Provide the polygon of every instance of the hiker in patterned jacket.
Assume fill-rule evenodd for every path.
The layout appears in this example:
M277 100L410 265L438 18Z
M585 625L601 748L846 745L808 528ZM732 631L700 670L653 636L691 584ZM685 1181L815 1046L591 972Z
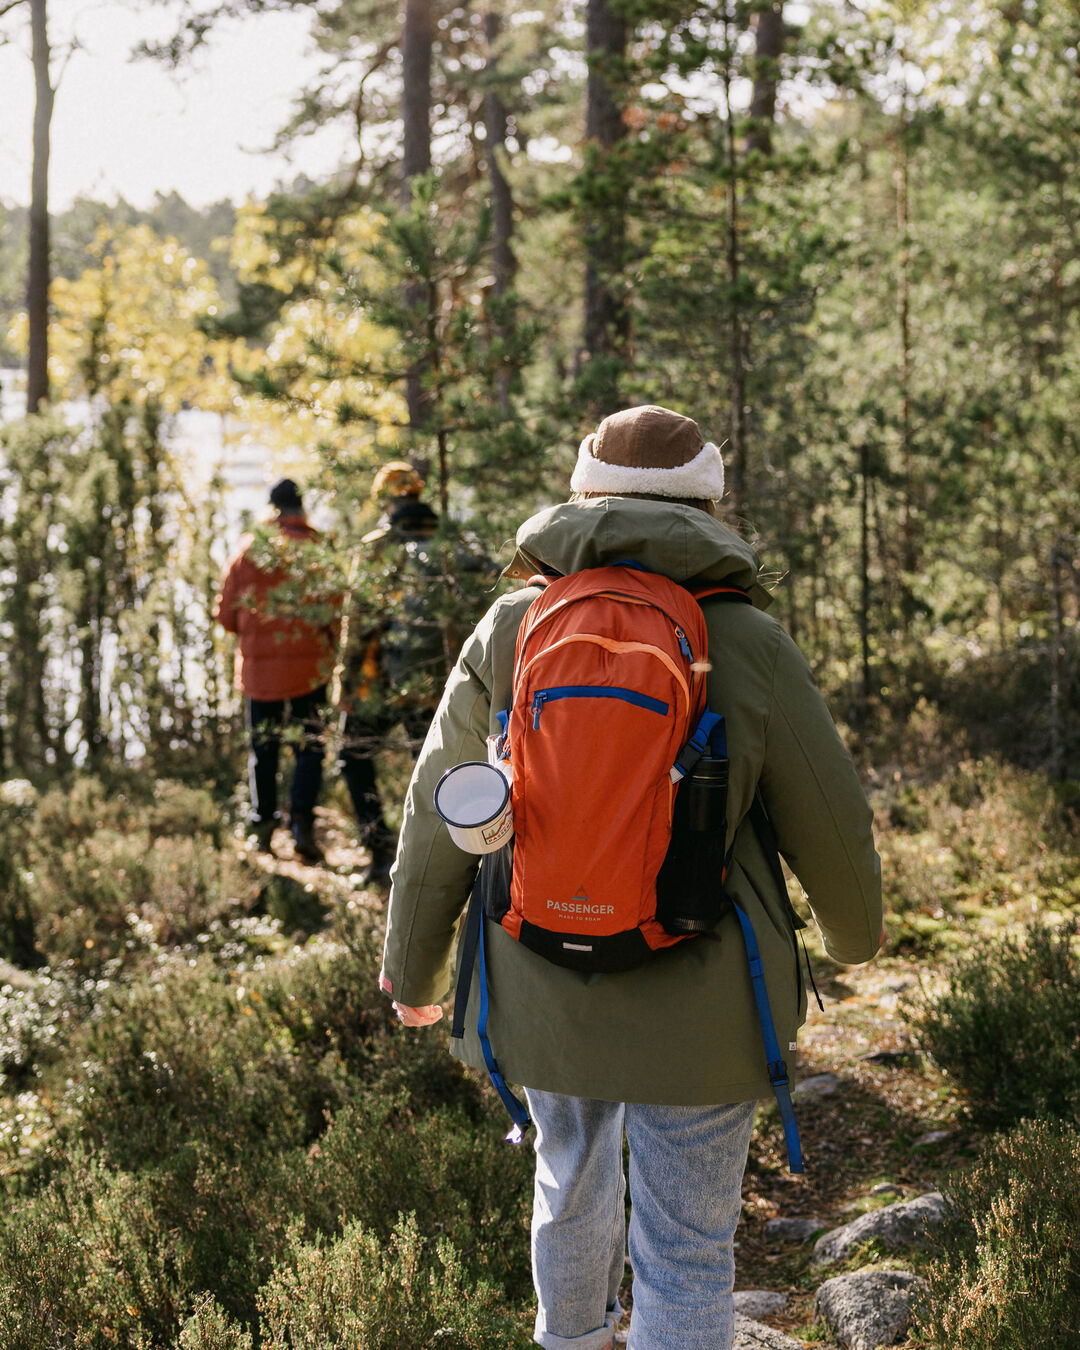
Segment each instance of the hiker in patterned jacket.
M430 669L437 672L440 685L447 668L442 629L436 616L411 614L409 599L401 593L409 581L421 583L416 592L422 595L426 573L439 570L429 561L428 550L439 526L439 516L421 497L423 483L416 469L404 460L383 464L372 483L371 498L385 507L377 526L362 538L364 552L357 557L342 629L341 655L334 683L334 700L341 714L339 768L352 802L361 842L371 852L364 882L384 882L394 858L396 838L385 818L378 791L375 758L392 729L401 724L409 741L419 746L426 734L437 699L437 687L429 695L423 675ZM399 574L388 599L397 611L390 615L381 607L374 613L359 581L365 569L375 566Z
M664 949L631 970L590 974L551 963L490 919L481 919L487 996L485 1008L476 964L465 959L466 1014L451 1040L452 1053L478 1069L486 1067L479 1022L508 1082L522 1085L537 1134L531 1259L538 1306L534 1340L548 1350L606 1350L614 1345L628 1239L633 1301L628 1343L631 1350L730 1350L733 1340L733 1243L755 1106L795 1074L797 1030L805 1018L806 997L797 949L797 917L786 895L777 849L801 883L827 954L843 964L870 960L883 939L880 873L866 796L805 661L781 625L769 616L755 552L716 516L723 489L723 460L690 419L660 407L638 407L608 416L580 447L570 501L543 511L520 526L510 575L557 577L630 562L682 585L742 591L751 603L701 602L708 635L707 705L725 715L730 776L726 806L727 908L712 930ZM510 706L518 629L543 588L530 584L497 600L468 639L447 685L409 788L392 881L381 984L406 1027L438 1021L450 986L455 935L468 904L480 860L456 847L435 812L432 795L443 774L459 762L485 759L487 738L501 731L497 714ZM740 915L755 931L778 1052L769 1065ZM630 1221L624 1226L623 1136L629 1144Z

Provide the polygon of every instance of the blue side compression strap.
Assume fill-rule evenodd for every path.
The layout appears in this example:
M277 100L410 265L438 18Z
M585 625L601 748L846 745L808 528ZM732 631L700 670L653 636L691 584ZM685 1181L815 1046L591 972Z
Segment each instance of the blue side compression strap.
M746 949L758 1014L765 1046L770 1081L778 1103L784 1130L790 1171L794 1174L804 1174L802 1152L786 1068L779 1048L767 993L762 962L753 926L747 914L732 900L732 904L739 921Z
M678 781L693 769L712 741L713 753L726 758L726 733L723 715L712 712L707 706L690 739L679 752L672 769L672 781Z
M490 1079L515 1124L506 1137L509 1142L521 1144L525 1131L530 1127L531 1121L526 1108L507 1086L493 1053L487 1033L488 1008L489 1004L484 931L484 918L482 913L480 917L478 950L480 993L480 1002L477 1029L483 1055Z

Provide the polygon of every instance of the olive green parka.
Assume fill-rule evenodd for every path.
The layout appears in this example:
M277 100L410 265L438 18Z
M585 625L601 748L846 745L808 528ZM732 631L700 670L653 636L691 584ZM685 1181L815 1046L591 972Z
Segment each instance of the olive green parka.
M734 839L727 889L749 916L758 936L779 1043L792 1076L797 1029L805 1018L806 999L797 950L794 914L748 813L756 788L771 819L781 853L803 886L827 951L837 962L862 963L875 955L882 937L880 874L869 805L806 663L781 625L762 611L769 597L759 584L757 556L734 532L699 508L649 500L604 497L550 507L521 525L512 574L568 573L629 558L680 583L722 582L748 589L754 605L703 602L709 636L708 706L725 715L730 759L729 837ZM676 1104L721 1104L770 1096L771 1090L743 941L737 919L729 913L714 931L663 951L628 973L586 975L555 966L486 920L490 1043L508 1081L537 1089L608 1100ZM399 1003L418 1006L439 1001L449 993L455 941L480 861L456 848L433 808L433 791L442 773L457 762L486 759L486 737L498 731L497 712L509 708L517 629L540 588L533 585L498 599L468 639L447 685L409 787L389 905L382 981ZM474 970L464 1036L451 1041L452 1053L483 1069L476 1029L479 984Z

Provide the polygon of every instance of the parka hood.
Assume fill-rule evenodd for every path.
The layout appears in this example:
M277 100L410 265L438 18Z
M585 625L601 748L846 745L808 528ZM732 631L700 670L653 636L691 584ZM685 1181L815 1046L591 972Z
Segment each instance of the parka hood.
M760 565L754 550L730 528L701 509L668 502L622 497L603 497L557 504L531 517L520 526L516 535L517 551L505 574L524 579L542 571L563 575L629 558L679 583L725 583L746 589L756 607L764 610L772 598L758 580Z

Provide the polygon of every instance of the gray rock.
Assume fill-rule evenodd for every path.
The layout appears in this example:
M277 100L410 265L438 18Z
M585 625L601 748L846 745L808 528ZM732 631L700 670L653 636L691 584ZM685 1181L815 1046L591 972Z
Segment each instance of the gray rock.
M735 1330L733 1350L804 1350L804 1343L783 1333L737 1313L735 1319Z
M781 1292L769 1290L741 1290L734 1293L735 1313L754 1320L786 1312L788 1303L788 1297Z
M872 1187L869 1193L873 1196L893 1195L898 1197L902 1195L902 1189L894 1183L886 1182L881 1182Z
M0 987L8 986L16 990L28 990L40 983L40 978L33 973L10 963L0 958Z
M802 1243L823 1230L825 1225L821 1219L812 1217L802 1218L779 1218L768 1220L765 1226L764 1234L766 1241L788 1241Z
M792 1095L796 1097L805 1096L820 1096L831 1095L841 1086L841 1081L835 1074L825 1073L808 1078L796 1084L792 1090Z
M943 1220L945 1208L941 1192L931 1192L915 1199L901 1202L864 1214L847 1224L823 1235L815 1245L811 1263L815 1267L842 1261L860 1244L875 1240L888 1250L919 1245Z
M925 1281L907 1271L866 1270L827 1280L818 1290L815 1305L815 1315L823 1319L841 1346L848 1350L874 1350L878 1347L896 1345L906 1339L914 1304L929 1289Z
M924 1134L915 1140L911 1145L912 1149L919 1148L929 1147L945 1141L952 1137L952 1132L947 1130L933 1130Z
M922 1061L922 1053L917 1050L907 1050L887 1051L883 1050L869 1053L860 1057L861 1061L865 1063L888 1067L915 1067Z

